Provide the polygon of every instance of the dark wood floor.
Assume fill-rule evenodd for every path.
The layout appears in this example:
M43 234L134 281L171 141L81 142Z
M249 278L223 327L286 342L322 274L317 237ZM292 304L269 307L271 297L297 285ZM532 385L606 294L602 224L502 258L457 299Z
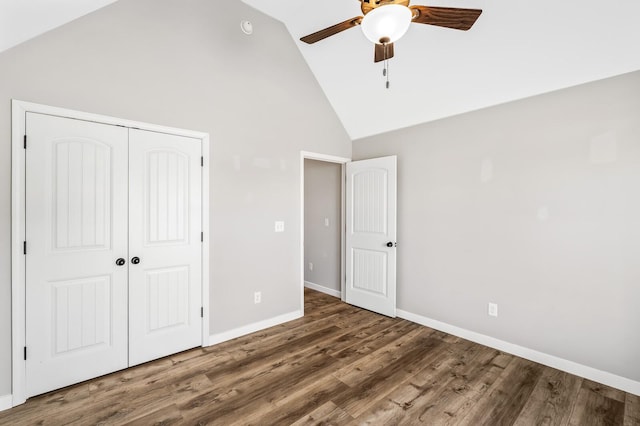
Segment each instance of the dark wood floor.
M119 424L206 424L305 425L309 424L438 425L640 425L640 398L620 391L400 319L391 319L341 303L338 299L307 289L304 318L212 347L192 350L30 399L25 404L0 413L0 425Z

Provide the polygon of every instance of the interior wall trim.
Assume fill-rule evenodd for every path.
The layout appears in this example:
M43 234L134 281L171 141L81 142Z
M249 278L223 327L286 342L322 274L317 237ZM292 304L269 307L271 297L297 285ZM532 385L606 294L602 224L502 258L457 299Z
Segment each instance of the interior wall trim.
M292 312L280 315L272 318L249 324L227 331L211 335L209 339L209 345L213 345L237 338L287 322L303 317L303 313L302 310L298 310Z
M313 290L319 291L320 292L334 297L341 298L341 291L336 290L317 284L308 281L304 281L304 286Z
M600 370L552 355L518 345L469 330L399 309L397 309L397 316L404 319L489 347L572 374L619 389L632 394L640 396L640 382L636 381L608 372Z

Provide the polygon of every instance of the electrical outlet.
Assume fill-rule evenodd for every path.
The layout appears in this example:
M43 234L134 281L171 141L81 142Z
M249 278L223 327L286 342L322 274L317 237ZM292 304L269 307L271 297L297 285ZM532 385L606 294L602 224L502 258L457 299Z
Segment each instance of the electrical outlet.
M276 221L275 224L275 232L284 232L284 221Z
M498 317L498 305L495 303L488 303L488 314L489 316Z
M254 304L258 304L261 303L261 292L254 292Z
M314 266L312 262L309 262L309 270L312 271L313 271L313 268Z

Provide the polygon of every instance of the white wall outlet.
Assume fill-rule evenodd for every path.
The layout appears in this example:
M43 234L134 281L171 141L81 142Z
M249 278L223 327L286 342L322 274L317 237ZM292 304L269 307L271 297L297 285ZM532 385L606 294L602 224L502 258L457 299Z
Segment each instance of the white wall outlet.
M329 227L329 218L324 218L324 225L325 227Z
M258 304L261 303L261 292L254 292L254 304Z
M488 303L488 315L494 317L498 317L498 305L495 303Z
M314 266L312 262L309 262L309 270L312 271L313 271L313 268Z
M275 232L284 232L284 221L276 221L275 224Z

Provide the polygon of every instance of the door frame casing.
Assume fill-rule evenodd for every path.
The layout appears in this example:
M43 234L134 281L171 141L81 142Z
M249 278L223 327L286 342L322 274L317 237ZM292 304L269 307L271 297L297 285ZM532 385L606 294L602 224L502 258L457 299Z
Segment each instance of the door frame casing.
M306 159L341 164L341 170L341 241L340 245L341 255L340 279L341 295L341 300L345 301L345 260L344 256L345 250L345 163L352 162L351 158L342 157L306 151L300 151L300 192L301 196L300 215L300 236L300 257L301 307L301 311L304 316L304 277L305 265L304 254L305 242L304 238L305 234L305 223L304 218L305 196L304 192L305 174L304 160Z
M209 255L212 236L209 220L210 202L209 198L210 188L210 141L208 133L170 127L135 121L28 102L12 99L12 108L11 207L11 267L12 369L12 407L26 402L26 363L24 359L26 324L25 314L26 304L25 286L26 282L26 262L23 243L26 239L26 192L25 180L26 168L26 151L24 147L24 136L26 132L26 113L30 112L105 124L188 137L201 140L204 163L202 169L202 221L201 225L204 236L201 249L202 265L201 297L203 310L201 346L209 346Z

